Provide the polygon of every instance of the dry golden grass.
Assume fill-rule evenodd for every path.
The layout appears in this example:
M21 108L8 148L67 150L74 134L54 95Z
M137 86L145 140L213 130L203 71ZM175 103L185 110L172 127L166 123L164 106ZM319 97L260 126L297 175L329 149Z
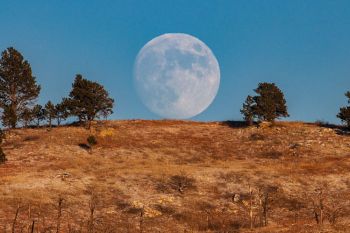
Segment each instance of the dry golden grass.
M60 232L88 232L92 225L95 232L250 232L249 201L249 186L253 193L253 232L349 232L350 215L350 136L341 134L339 130L300 122L279 122L273 127L245 127L241 124L228 122L154 121L131 120L98 122L89 130L82 127L64 126L51 129L20 129L9 131L3 147L8 159L7 163L0 166L0 232L10 232L18 205L20 208L15 228L16 232L26 232L35 220L35 232L56 232L59 211L58 200L63 198ZM258 194L264 190L269 190L268 225L261 228ZM324 224L316 224L313 211L319 197L318 191L321 187L323 191L324 207ZM99 143L91 149L87 149L86 140L89 135L95 135ZM333 207L340 209L335 224L329 224ZM94 215L91 221L90 208L94 206Z

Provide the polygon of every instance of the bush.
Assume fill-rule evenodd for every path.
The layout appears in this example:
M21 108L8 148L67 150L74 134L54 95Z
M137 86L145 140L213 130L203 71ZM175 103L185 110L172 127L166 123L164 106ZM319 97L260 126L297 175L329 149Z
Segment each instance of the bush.
M249 138L251 141L261 141L266 139L267 138L263 135L258 133L254 133L250 135Z
M261 157L269 159L278 159L283 156L283 153L279 151L271 150L272 151L267 151L263 152L259 155L261 155Z
M0 148L0 164L5 163L7 160L6 156L1 147Z
M96 140L95 136L91 135L87 138L87 141L90 147L91 147L97 144L97 140Z
M316 123L315 124L318 126L322 127L326 127L332 125L328 122L323 120L318 120L314 122Z
M195 180L192 178L188 177L184 175L175 175L171 177L170 180L169 184L172 189L177 191L182 194L187 190L195 189L196 188L195 184Z

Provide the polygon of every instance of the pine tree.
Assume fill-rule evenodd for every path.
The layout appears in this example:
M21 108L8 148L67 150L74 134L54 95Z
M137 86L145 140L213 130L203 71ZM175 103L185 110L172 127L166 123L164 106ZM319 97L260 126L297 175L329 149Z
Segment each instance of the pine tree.
M3 105L2 121L2 125L10 127L16 126L17 122L18 122L18 118L19 116L15 113L13 108L11 106L5 105L4 107Z
M37 85L35 77L32 75L32 71L30 65L17 50L11 47L2 52L0 62L0 106L6 114L3 114L2 123L9 127L15 128L18 122L23 111L36 100L39 94L40 90L40 85Z
M50 129L52 125L52 121L56 116L56 112L55 105L50 101L48 101L45 106L45 112L46 118L48 122Z
M32 112L33 117L36 121L36 125L38 126L40 125L40 121L43 121L45 118L45 109L43 109L41 105L38 104L34 106Z
M55 114L56 112L55 116L57 121L57 125L60 125L62 120L66 120L68 118L69 114L68 108L69 102L66 98L63 98L61 102L55 105Z
M78 74L75 79L69 96L68 105L71 114L77 117L81 121L88 123L88 126L90 126L90 122L102 116L106 116L114 112L112 111L114 100L110 98L108 92L104 88L104 87L96 82L90 81L84 78Z
M273 122L276 118L283 117L288 117L289 115L287 111L286 101L283 92L273 83L259 83L258 88L254 90L258 94L252 97L248 96L240 112L244 115L245 120L251 121L256 118L260 120Z
M243 102L243 106L241 110L240 110L243 115L244 115L244 120L248 123L246 124L251 125L253 124L254 114L254 106L255 108L254 100L252 96L248 95L245 102L244 104Z
M27 128L33 120L34 116L33 118L33 110L29 109L30 108L25 108L21 113L20 118L23 123L24 127Z
M341 106L340 111L337 115L338 118L342 120L341 121L345 123L348 128L350 128L350 106L345 106L347 107L342 107ZM350 91L349 91L345 93L345 95L348 99L348 103L350 104Z

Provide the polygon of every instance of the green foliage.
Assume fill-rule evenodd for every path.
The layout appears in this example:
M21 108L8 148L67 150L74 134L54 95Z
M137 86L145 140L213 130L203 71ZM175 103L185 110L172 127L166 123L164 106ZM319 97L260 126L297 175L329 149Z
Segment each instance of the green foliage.
M0 106L4 112L2 119L3 124L10 127L15 128L18 122L23 111L35 101L39 94L40 90L40 85L37 85L35 78L32 74L32 71L30 65L16 49L11 47L2 52L0 62Z
M258 95L253 98L256 104L255 112L258 118L262 120L271 121L279 117L289 117L287 110L286 102L284 98L284 95L280 89L273 83L260 83L258 87L255 91Z
M54 104L50 101L48 101L45 106L45 112L46 118L48 122L50 128L52 125L52 119L55 118L56 114L56 110Z
M274 83L259 83L258 88L254 90L258 95L252 97L248 96L240 112L244 115L245 120L252 122L253 119L256 118L260 120L273 122L276 118L283 117L288 117L289 115L287 111L286 101L282 92Z
M45 119L45 109L43 109L41 105L38 104L34 106L32 110L32 115L34 120L36 120L36 125L38 126L40 125L40 121L46 120Z
M21 121L22 121L24 126L27 127L28 127L28 126L33 120L34 119L33 114L33 110L29 109L30 108L25 108L22 112L20 116Z
M16 127L18 119L19 116L17 115L15 111L11 106L5 105L3 106L2 121L3 126L12 127L12 128Z
M114 112L112 111L114 100L110 98L108 93L103 86L95 82L90 81L85 79L80 75L78 74L75 79L69 97L67 101L67 107L69 110L70 114L78 117L79 121L87 122L89 123L93 120L102 116L107 116Z
M254 100L252 96L248 95L246 99L245 103L243 103L243 106L241 110L240 111L243 115L244 116L244 120L250 125L253 123L254 115L254 108L256 105L254 104Z
M91 135L89 137L88 135L87 141L90 147L91 147L97 144L97 140L95 136Z
M338 118L347 125L348 128L350 128L350 106L345 106L347 107L342 107L341 106L340 111L337 115ZM346 92L345 95L348 99L348 103L350 103L350 91L348 92Z
M62 120L66 120L69 116L69 109L68 111L69 102L67 98L63 98L61 102L55 105L55 116L57 121L57 125L60 125Z

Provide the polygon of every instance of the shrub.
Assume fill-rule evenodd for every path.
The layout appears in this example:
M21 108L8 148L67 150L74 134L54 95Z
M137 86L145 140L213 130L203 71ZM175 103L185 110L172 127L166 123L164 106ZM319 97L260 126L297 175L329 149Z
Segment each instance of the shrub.
M271 150L272 151L267 151L263 152L259 155L261 155L261 157L271 159L278 159L283 156L283 153L279 151Z
M96 140L95 136L91 135L89 137L88 135L87 141L90 147L91 147L97 144L97 138Z
M254 133L250 135L249 138L251 141L261 141L266 139L267 138L263 135L258 133Z
M195 184L195 180L192 178L188 177L184 175L175 175L171 177L170 180L169 184L172 189L177 191L182 194L187 190L194 189L196 188Z
M7 160L6 156L1 147L0 148L0 164L5 163Z
M316 123L315 124L318 126L323 127L328 127L332 125L327 121L322 120L318 120L314 122Z

